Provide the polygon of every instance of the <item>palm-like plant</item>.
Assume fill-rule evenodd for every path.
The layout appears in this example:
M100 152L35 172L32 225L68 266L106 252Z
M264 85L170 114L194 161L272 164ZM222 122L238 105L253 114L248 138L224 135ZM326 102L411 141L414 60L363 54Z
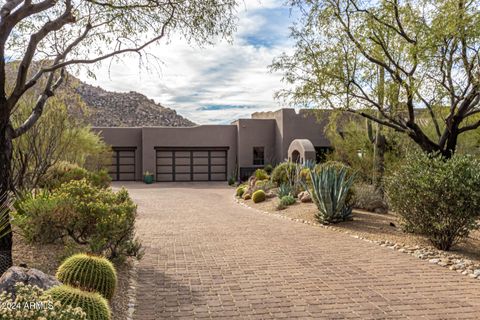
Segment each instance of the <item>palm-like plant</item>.
M347 203L347 196L349 191L352 186L354 179L354 175L348 176L346 168L327 167L317 173L315 170L310 170L311 185L304 185L310 194L313 201L316 205L319 211L317 212L316 217L319 222L324 224L333 223L346 220L350 218L352 213L352 206Z

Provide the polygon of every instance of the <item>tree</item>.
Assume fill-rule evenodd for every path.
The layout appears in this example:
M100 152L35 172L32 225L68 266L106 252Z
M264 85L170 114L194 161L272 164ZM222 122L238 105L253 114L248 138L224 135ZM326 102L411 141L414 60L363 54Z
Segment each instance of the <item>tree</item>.
M277 93L281 97L289 99L292 103L332 108L358 114L384 126L391 128L408 136L427 153L438 152L448 158L454 155L460 134L480 128L480 121L473 116L480 113L480 2L476 0L467 2L463 0L391 0L379 1L337 0L292 0L291 4L303 13L300 23L292 28L292 36L296 41L296 51L291 55L284 54L273 62L272 69L284 71L284 80L294 88ZM433 123L435 130L431 134L421 129L424 122ZM379 75L384 72L383 85L379 85ZM384 98L382 103L377 99L382 90ZM428 110L420 116L418 110Z
M0 11L0 195L12 189L12 178L11 169L13 140L23 135L34 126L42 115L47 100L53 96L64 80L67 74L67 68L91 64L123 54L133 53L142 56L142 52L150 45L172 34L180 35L190 41L195 41L202 44L212 42L213 36L228 37L234 31L237 0L83 0L1 0ZM35 104L30 114L24 122L17 126L12 124L12 117L22 96L42 80L44 84L39 89ZM11 263L12 234L0 239L0 251L8 267ZM7 84L6 61L20 61L12 85ZM1 266L0 275L5 270L5 266Z

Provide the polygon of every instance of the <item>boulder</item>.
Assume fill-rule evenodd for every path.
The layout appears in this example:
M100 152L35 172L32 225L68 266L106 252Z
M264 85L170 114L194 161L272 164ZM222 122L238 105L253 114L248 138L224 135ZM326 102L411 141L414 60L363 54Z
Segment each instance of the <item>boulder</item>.
M367 204L365 209L368 211L372 212L379 213L383 214L388 213L388 206L385 202L385 201L378 199L376 199Z
M16 283L21 282L25 284L34 285L42 289L46 290L52 287L57 286L62 284L53 276L48 275L41 271L37 269L31 268L27 268L14 266L8 269L0 278L0 292L6 291L10 293L15 294L14 287Z
M303 203L313 202L312 201L312 199L308 191L303 191L298 194L298 199Z
M271 191L267 191L266 194L266 198L270 199L271 198L275 198L276 196L276 194L275 193Z

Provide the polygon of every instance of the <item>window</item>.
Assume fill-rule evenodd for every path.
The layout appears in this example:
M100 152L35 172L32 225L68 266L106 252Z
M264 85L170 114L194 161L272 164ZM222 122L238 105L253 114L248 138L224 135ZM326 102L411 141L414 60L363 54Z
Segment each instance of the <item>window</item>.
M264 147L254 147L253 150L253 165L264 165Z

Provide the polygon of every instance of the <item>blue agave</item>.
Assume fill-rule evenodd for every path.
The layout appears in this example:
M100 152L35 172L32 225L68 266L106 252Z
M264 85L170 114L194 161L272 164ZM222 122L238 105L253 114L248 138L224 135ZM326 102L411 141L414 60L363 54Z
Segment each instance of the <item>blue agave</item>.
M348 220L351 216L352 212L352 206L346 203L347 195L353 184L354 179L354 175L347 177L347 170L344 168L326 167L318 173L313 170L309 171L311 182L310 186L305 185L319 211L316 216L317 220L321 223L325 224Z

